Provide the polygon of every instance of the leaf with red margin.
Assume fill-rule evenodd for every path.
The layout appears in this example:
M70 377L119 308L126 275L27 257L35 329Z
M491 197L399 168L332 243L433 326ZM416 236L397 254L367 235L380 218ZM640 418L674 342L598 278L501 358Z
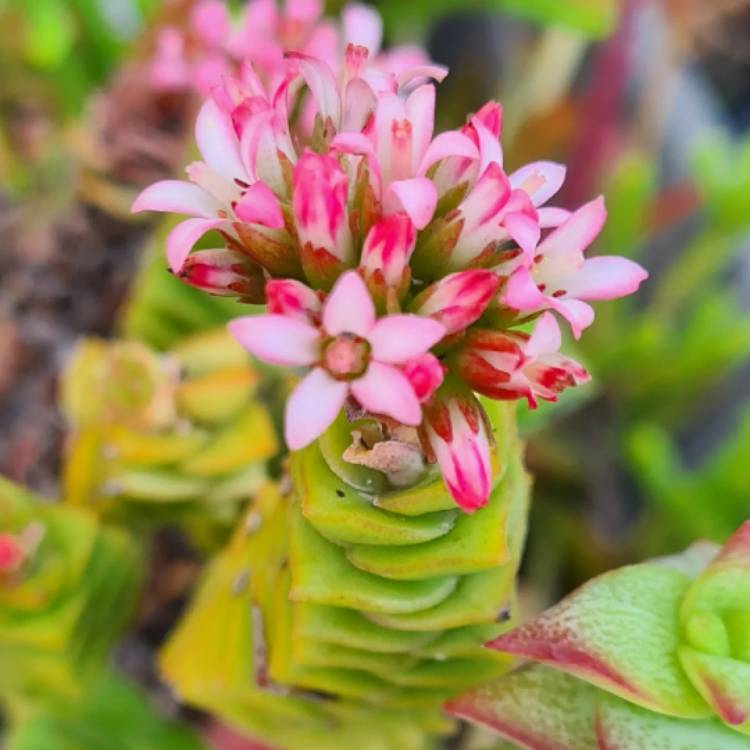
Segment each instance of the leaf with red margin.
M501 680L453 699L445 706L450 714L487 727L525 750L750 750L750 740L724 726L716 719L679 719L648 711L602 691L572 676L543 665L535 664L522 667Z
M678 619L679 605L692 580L675 565L653 562L618 569L594 579L534 620L488 643L489 648L511 653L554 666L648 709L686 718L711 716L711 710L688 680L679 663L678 652L680 631Z
M569 675L540 665L526 665L503 679L450 700L445 706L449 714L488 727L507 739L529 750L593 750L596 746L593 718L598 690Z

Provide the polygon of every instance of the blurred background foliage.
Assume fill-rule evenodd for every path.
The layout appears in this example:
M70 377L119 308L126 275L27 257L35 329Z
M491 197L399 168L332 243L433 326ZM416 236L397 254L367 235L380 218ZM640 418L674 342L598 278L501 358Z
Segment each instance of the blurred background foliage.
M54 661L58 675L82 674L75 658L94 665L86 682L61 714L54 681L26 692L22 708L6 702L7 717L23 717L9 747L19 750L47 747L43 738L54 733L61 748L113 747L101 738L120 736L123 748L148 748L133 726L141 723L154 747L193 749L198 740L163 720L141 694L143 687L167 714L177 710L154 677L152 652L162 641L195 581L206 549L215 548L237 517L243 497L225 493L221 502L201 503L195 497L230 486L238 465L201 461L201 450L230 457L244 431L264 432L264 450L250 458L256 481L277 471L275 423L283 385L236 353L214 330L239 311L237 303L197 293L166 274L161 250L168 224L128 216L131 199L143 184L176 172L189 150L193 95L155 93L143 80L158 28L187 23L190 0L0 0L0 278L0 473L67 502L59 507L24 495L26 522L50 525L40 556L54 540L96 538L96 559L122 574L122 585L136 596L135 571L122 568L141 545L150 564L139 606L115 661L132 681L111 672L110 645L121 639L128 613L114 611L95 648L86 640L94 625L57 632L53 615L38 596L34 628L76 641L30 643L28 660L13 669L33 682L41 658ZM595 251L637 258L652 275L637 296L598 308L596 323L581 343L568 344L592 371L594 382L533 413L521 408L528 463L536 482L522 585L529 614L556 599L574 585L616 565L680 549L699 536L721 541L749 514L750 409L747 384L750 358L750 83L750 3L739 0L433 0L381 0L387 40L421 42L453 71L440 91L441 126L453 127L488 98L499 98L505 106L504 149L508 166L543 158L564 161L570 170L560 204L569 207L603 191L610 222ZM170 413L170 444L149 441L153 424L133 421L132 403L106 425L90 411L102 396L92 384L92 373L117 356L122 346L143 366L134 381L147 392L167 362L191 362L161 395ZM227 405L219 422L183 418L191 400L174 395L191 387L220 390ZM18 631L5 624L18 615L16 602L0 599L0 698L9 684L3 660ZM103 571L79 559L77 597L86 597ZM0 500L20 492L2 484ZM80 601L76 611L88 623L87 605ZM81 335L100 337L74 349ZM28 590L49 594L30 578ZM58 378L68 362L61 398ZM120 335L128 344L101 341Z

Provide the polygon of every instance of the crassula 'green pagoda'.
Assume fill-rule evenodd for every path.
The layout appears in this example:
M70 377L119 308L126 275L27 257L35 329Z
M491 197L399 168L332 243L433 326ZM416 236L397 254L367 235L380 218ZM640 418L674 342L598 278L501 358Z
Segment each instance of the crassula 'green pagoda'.
M561 391L589 380L584 367L560 353L562 320L577 339L594 320L593 302L631 294L647 276L641 266L620 257L584 257L607 215L601 197L572 212L547 205L564 181L564 166L540 161L506 174L500 142L502 108L489 101L458 130L434 134L435 84L448 73L411 47L382 53L380 19L367 6L347 5L340 26L320 21L316 0L277 4L254 0L237 26L220 2L200 3L191 32L200 43L187 46L165 37L153 64L155 86L194 87L205 97L194 131L201 159L187 166L187 181L167 180L146 188L132 210L184 214L165 239L170 272L195 288L258 306L228 323L233 338L260 361L285 368L295 383L285 402L283 433L291 454L281 462L280 482L264 486L222 553L212 561L188 611L162 652L162 671L178 696L256 737L283 748L422 748L451 727L440 710L445 700L505 673L510 659L482 646L511 627L517 615L514 587L525 535L528 489L516 427L515 400L555 401ZM207 396L201 407L210 415L213 401Z

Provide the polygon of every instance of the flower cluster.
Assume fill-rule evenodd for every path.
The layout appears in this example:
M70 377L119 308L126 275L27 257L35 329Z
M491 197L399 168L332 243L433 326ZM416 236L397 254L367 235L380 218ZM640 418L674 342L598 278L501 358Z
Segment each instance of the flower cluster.
M584 257L602 227L606 212L601 197L572 212L546 205L562 185L566 170L559 164L538 161L507 175L500 143L502 108L489 101L458 130L434 134L435 84L446 71L423 60L377 56L381 30L376 15L359 5L344 10L344 56L317 54L313 43L328 26L305 26L297 49L275 55L271 68L252 24L243 38L256 40L240 48L245 58L236 75L225 73L212 88L196 122L196 140L202 159L187 167L188 181L167 180L148 187L132 209L175 212L191 217L177 225L166 240L169 268L186 282L213 294L232 295L269 306L267 315L242 317L231 324L232 333L260 360L307 370L286 408L286 438L294 450L318 438L346 403L379 419L417 427L428 457L437 461L456 503L470 511L486 503L491 484L491 434L475 392L497 399L555 400L562 389L587 381L585 368L560 353L560 317L578 338L595 316L589 301L615 298L634 292L647 275L639 265L619 257ZM288 15L317 3L289 2L281 16L274 3L254 0L249 15L264 7L280 28L289 29ZM200 237L220 232L223 247L193 250ZM206 21L206 28L225 40L227 24Z

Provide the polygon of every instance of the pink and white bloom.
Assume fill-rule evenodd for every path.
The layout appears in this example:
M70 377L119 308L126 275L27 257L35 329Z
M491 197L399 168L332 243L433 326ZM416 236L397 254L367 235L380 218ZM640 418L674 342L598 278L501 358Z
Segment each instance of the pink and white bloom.
M547 309L553 309L569 322L575 337L579 338L582 331L594 321L594 310L585 300L605 300L618 298L635 292L648 275L640 265L628 259L615 256L603 256L585 259L584 250L595 240L602 228L606 215L603 198L598 198L577 210L560 226L546 237L538 247L532 265L519 267L510 277L500 299L510 308L529 315Z
M445 368L435 356L429 353L425 353L405 362L402 368L420 402L424 403L428 401L439 387L444 379Z
M320 325L279 313L244 317L231 322L228 327L237 340L256 357L272 364L310 368L288 400L285 415L285 434L288 446L294 450L302 449L322 434L334 420L350 394L370 413L387 416L405 425L418 426L422 420L422 407L414 387L402 369L405 364L424 354L444 336L445 328L432 319L410 314L388 315L377 320L374 304L364 283L356 271L347 271L340 277L323 305Z
M320 318L322 310L322 303L320 295L301 282L288 279L272 279L267 282L265 289L267 313L283 315L316 325L320 325Z
M387 289L393 289L400 298L407 290L411 279L409 263L416 241L416 231L410 219L404 213L397 213L382 218L372 226L365 239L360 260L360 268L365 279L373 294L385 294Z
M184 214L193 217L176 225L167 238L167 256L170 267L175 273L179 272L196 242L209 231L218 230L241 242L236 226L238 222L251 224L268 233L271 237L283 238L284 219L278 199L265 183L255 179L253 165L241 157L240 144L231 121L213 100L209 100L202 108L196 123L196 140L203 159L190 165L186 170L190 181L164 180L147 187L137 198L131 208L132 212L153 211Z
M491 270L475 269L451 274L432 284L415 298L410 309L417 314L431 317L444 325L448 334L459 333L478 320L492 299L499 285L499 277Z
M478 158L478 149L468 137L456 131L449 131L439 134L433 139L434 123L435 88L429 83L416 88L404 99L392 92L379 95L372 125L363 133L342 133L334 139L333 146L343 152L367 156L375 193L380 197L386 215L399 212L407 213L416 229L423 229L431 220L437 204L438 193L434 183L425 176L430 167L450 156Z
M516 331L476 329L469 332L464 343L452 363L456 373L476 391L490 398L504 400L527 399L530 407L536 408L538 400L555 401L564 389L586 383L590 378L588 372L577 362L559 353L561 335L558 323L552 313L544 313L539 319L531 335Z
M469 390L447 383L424 408L425 419L420 430L427 447L437 461L445 483L454 500L465 512L473 512L487 504L491 488L492 470L489 433L484 412L480 404Z

